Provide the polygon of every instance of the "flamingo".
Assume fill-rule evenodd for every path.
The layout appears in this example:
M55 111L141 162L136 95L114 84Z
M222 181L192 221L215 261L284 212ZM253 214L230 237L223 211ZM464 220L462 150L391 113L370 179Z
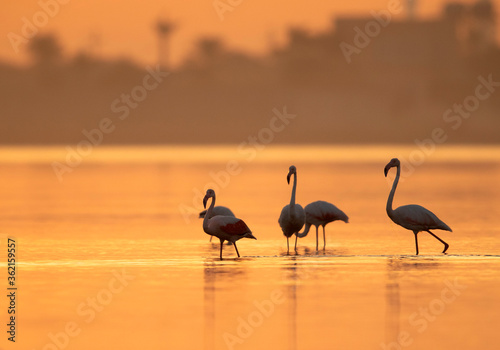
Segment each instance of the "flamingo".
M256 239L244 221L233 216L224 216L220 215L214 216L213 214L216 198L214 190L208 189L203 200L204 209L209 198L213 199L204 218L203 225L204 232L210 235L218 237L220 240L220 258L222 261L222 254L223 244L225 240L232 242L235 248L238 257L240 257L236 244L236 241L242 238L247 238Z
M290 177L294 174L294 180L290 203L283 207L278 221L283 233L287 238L287 253L289 253L289 239L293 234L297 234L302 228L304 224L305 219L305 215L304 210L301 205L295 203L296 192L297 182L297 172L296 167L293 165L289 167L289 172L287 176L287 181L290 185ZM297 237L296 235L295 246L295 252L297 249Z
M316 201L309 204L305 207L305 230L301 233L297 233L297 237L301 238L305 237L308 233L312 224L316 227L316 250L318 250L318 231L319 225L323 227L324 246L323 251L326 247L325 226L329 223L338 220L345 221L343 222L348 223L348 216L334 205L328 202L324 201Z
M228 208L223 206L215 206L213 209L212 215L215 216L219 215L226 216L230 216L235 217L234 213ZM203 210L203 211L199 213L199 218L204 218L207 212L207 210ZM211 242L213 237L214 236L210 236L210 238L209 242ZM227 242L230 244L231 244L231 242Z
M413 232L415 236L416 252L417 256L419 253L417 236L419 232L426 231L442 243L444 244L444 248L443 253L445 253L450 246L436 235L429 230L434 229L439 229L452 232L451 228L437 217L434 213L421 206L412 204L399 207L394 210L392 208L393 199L400 176L400 162L397 158L393 158L384 168L384 173L386 177L390 168L395 167L397 168L397 174L387 201L386 210L389 217L393 222Z

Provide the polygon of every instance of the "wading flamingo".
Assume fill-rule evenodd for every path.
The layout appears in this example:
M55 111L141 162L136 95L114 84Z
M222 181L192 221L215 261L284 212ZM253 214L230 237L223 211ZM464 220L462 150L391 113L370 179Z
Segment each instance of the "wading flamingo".
M305 237L308 233L312 224L316 227L316 250L318 250L318 230L319 226L323 226L323 232L324 244L323 251L326 247L325 226L329 223L338 220L345 221L343 222L348 223L348 216L334 205L328 202L324 201L316 201L309 204L305 207L305 229L301 234L300 232L295 235L300 238Z
M303 209L301 205L295 203L296 192L297 182L297 172L296 167L293 165L289 167L289 172L287 176L287 181L290 185L290 177L294 174L294 180L290 203L283 207L278 221L283 233L287 238L287 253L289 253L289 239L293 234L297 234L302 228L304 224L305 220L305 214ZM295 246L295 252L297 249L297 237L296 235Z
M220 241L220 258L222 261L222 256L223 242L226 240L232 242L235 248L238 257L240 257L236 244L236 241L242 238L247 238L256 239L248 227L243 220L230 216L213 216L213 212L216 198L215 193L212 189L208 189L203 200L204 209L209 198L213 198L204 218L203 225L204 232L210 235L218 237Z
M419 254L417 234L421 231L426 231L442 243L444 244L443 254L447 251L449 245L429 230L434 229L439 229L452 232L451 228L437 217L434 213L421 206L412 204L399 207L394 210L392 208L393 199L400 176L400 162L397 158L393 158L384 168L384 173L386 177L390 168L395 167L397 168L397 173L390 193L388 199L386 209L388 215L393 222L409 230L413 231L415 237L416 251L416 255Z
M235 217L234 213L228 208L223 206L215 206L213 209L212 216L222 215L223 216L230 216ZM204 218L207 212L207 210L203 210L203 211L199 213L199 218ZM211 242L213 237L214 236L210 236L210 238L209 242ZM230 244L231 244L231 242L227 242ZM209 219L211 218L210 216Z

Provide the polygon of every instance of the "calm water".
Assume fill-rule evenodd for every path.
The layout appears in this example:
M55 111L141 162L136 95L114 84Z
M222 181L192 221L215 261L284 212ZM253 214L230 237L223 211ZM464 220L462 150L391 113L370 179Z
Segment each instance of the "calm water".
M50 162L64 159L65 149L2 149L0 160L0 208L1 260L6 261L6 235L17 238L18 285L16 345L7 341L7 332L0 339L1 348L38 349L272 349L497 349L499 345L500 279L500 148L439 148L420 165L405 169L395 199L395 206L417 202L436 213L454 232L435 232L451 245L447 255L440 254L443 245L424 232L419 235L421 256L414 256L414 234L391 223L385 212L385 204L395 173L394 169L386 180L382 168L394 156L409 160L414 148L386 147L341 147L272 148L256 151L254 160L231 147L199 148L99 148L58 182ZM299 241L299 253L286 255L286 242L276 221L283 205L289 203L291 186L286 183L287 168L294 163L298 169L297 201L303 205L318 199L330 201L349 214L350 224L335 222L327 226L327 249L316 253L314 231ZM244 219L259 240L242 240L237 243L242 258L235 259L234 247L224 245L224 261L218 261L219 244L209 243L197 215L206 186L216 189L218 204L231 207L237 216ZM8 323L6 297L0 301L1 323ZM2 288L7 289L6 271Z

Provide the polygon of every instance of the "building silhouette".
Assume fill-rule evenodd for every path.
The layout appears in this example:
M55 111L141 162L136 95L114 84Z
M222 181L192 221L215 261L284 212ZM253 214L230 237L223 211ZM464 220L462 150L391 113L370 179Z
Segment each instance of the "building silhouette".
M453 2L446 5L440 17L432 20L419 20L415 9L408 11L406 17L392 20L383 27L372 15L361 17L338 17L333 20L331 28L313 35L302 28L289 28L287 45L273 48L266 56L256 57L229 49L220 38L211 37L201 38L190 56L175 69L169 65L168 52L175 25L168 21L158 21L155 28L158 39L158 58L163 70L174 72L130 109L130 116L121 123L111 108L112 102L141 89L140 85L148 71L137 63L125 59L109 60L84 52L72 57L65 57L55 35L35 37L31 40L33 63L30 67L22 68L0 63L0 91L5 98L0 101L0 107L6 116L0 131L0 142L6 144L24 144L78 143L82 138L82 130L94 129L102 118L110 118L116 121L116 131L106 136L104 143L240 143L269 124L270 110L284 106L298 117L272 140L277 143L343 143L410 142L425 135L438 126L445 127L442 112L473 94L479 77L493 76L494 81L500 81L500 51L494 36L496 29L495 10L491 1L480 0L472 4ZM495 97L483 101L467 123L468 127L453 132L452 142L498 143L497 131L500 127L500 99ZM368 42L360 47L355 46L355 37L378 22L378 32L371 32ZM358 49L347 61L341 43L346 43Z

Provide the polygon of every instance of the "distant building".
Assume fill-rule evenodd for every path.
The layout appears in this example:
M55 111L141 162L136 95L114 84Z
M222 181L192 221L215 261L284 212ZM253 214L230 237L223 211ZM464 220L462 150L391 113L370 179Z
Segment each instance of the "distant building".
M370 38L370 44L365 48L359 58L362 62L381 63L400 65L437 67L448 66L458 59L461 59L468 55L484 54L497 46L495 38L496 26L494 9L491 0L481 0L471 5L454 2L445 5L442 17L435 20L413 20L413 15L403 20L393 20L386 27L381 27L380 32L376 37ZM358 18L341 18L335 19L335 41L352 43L356 33L353 29L358 28L364 31L371 21L377 23L374 17Z
M493 4L490 0L480 0L469 9L469 46L470 54L481 54L486 53L496 47L496 42L495 38L496 34L496 23L495 12Z
M369 64L387 64L393 66L403 65L410 67L424 66L428 67L439 66L450 63L460 52L460 44L455 34L453 24L446 20L408 21L393 21L390 24L380 29L380 34L375 37L368 37L370 41L358 56L352 59ZM337 42L352 43L356 33L353 29L358 28L363 31L370 22L375 22L374 18L338 18L335 23L336 31L335 38Z

